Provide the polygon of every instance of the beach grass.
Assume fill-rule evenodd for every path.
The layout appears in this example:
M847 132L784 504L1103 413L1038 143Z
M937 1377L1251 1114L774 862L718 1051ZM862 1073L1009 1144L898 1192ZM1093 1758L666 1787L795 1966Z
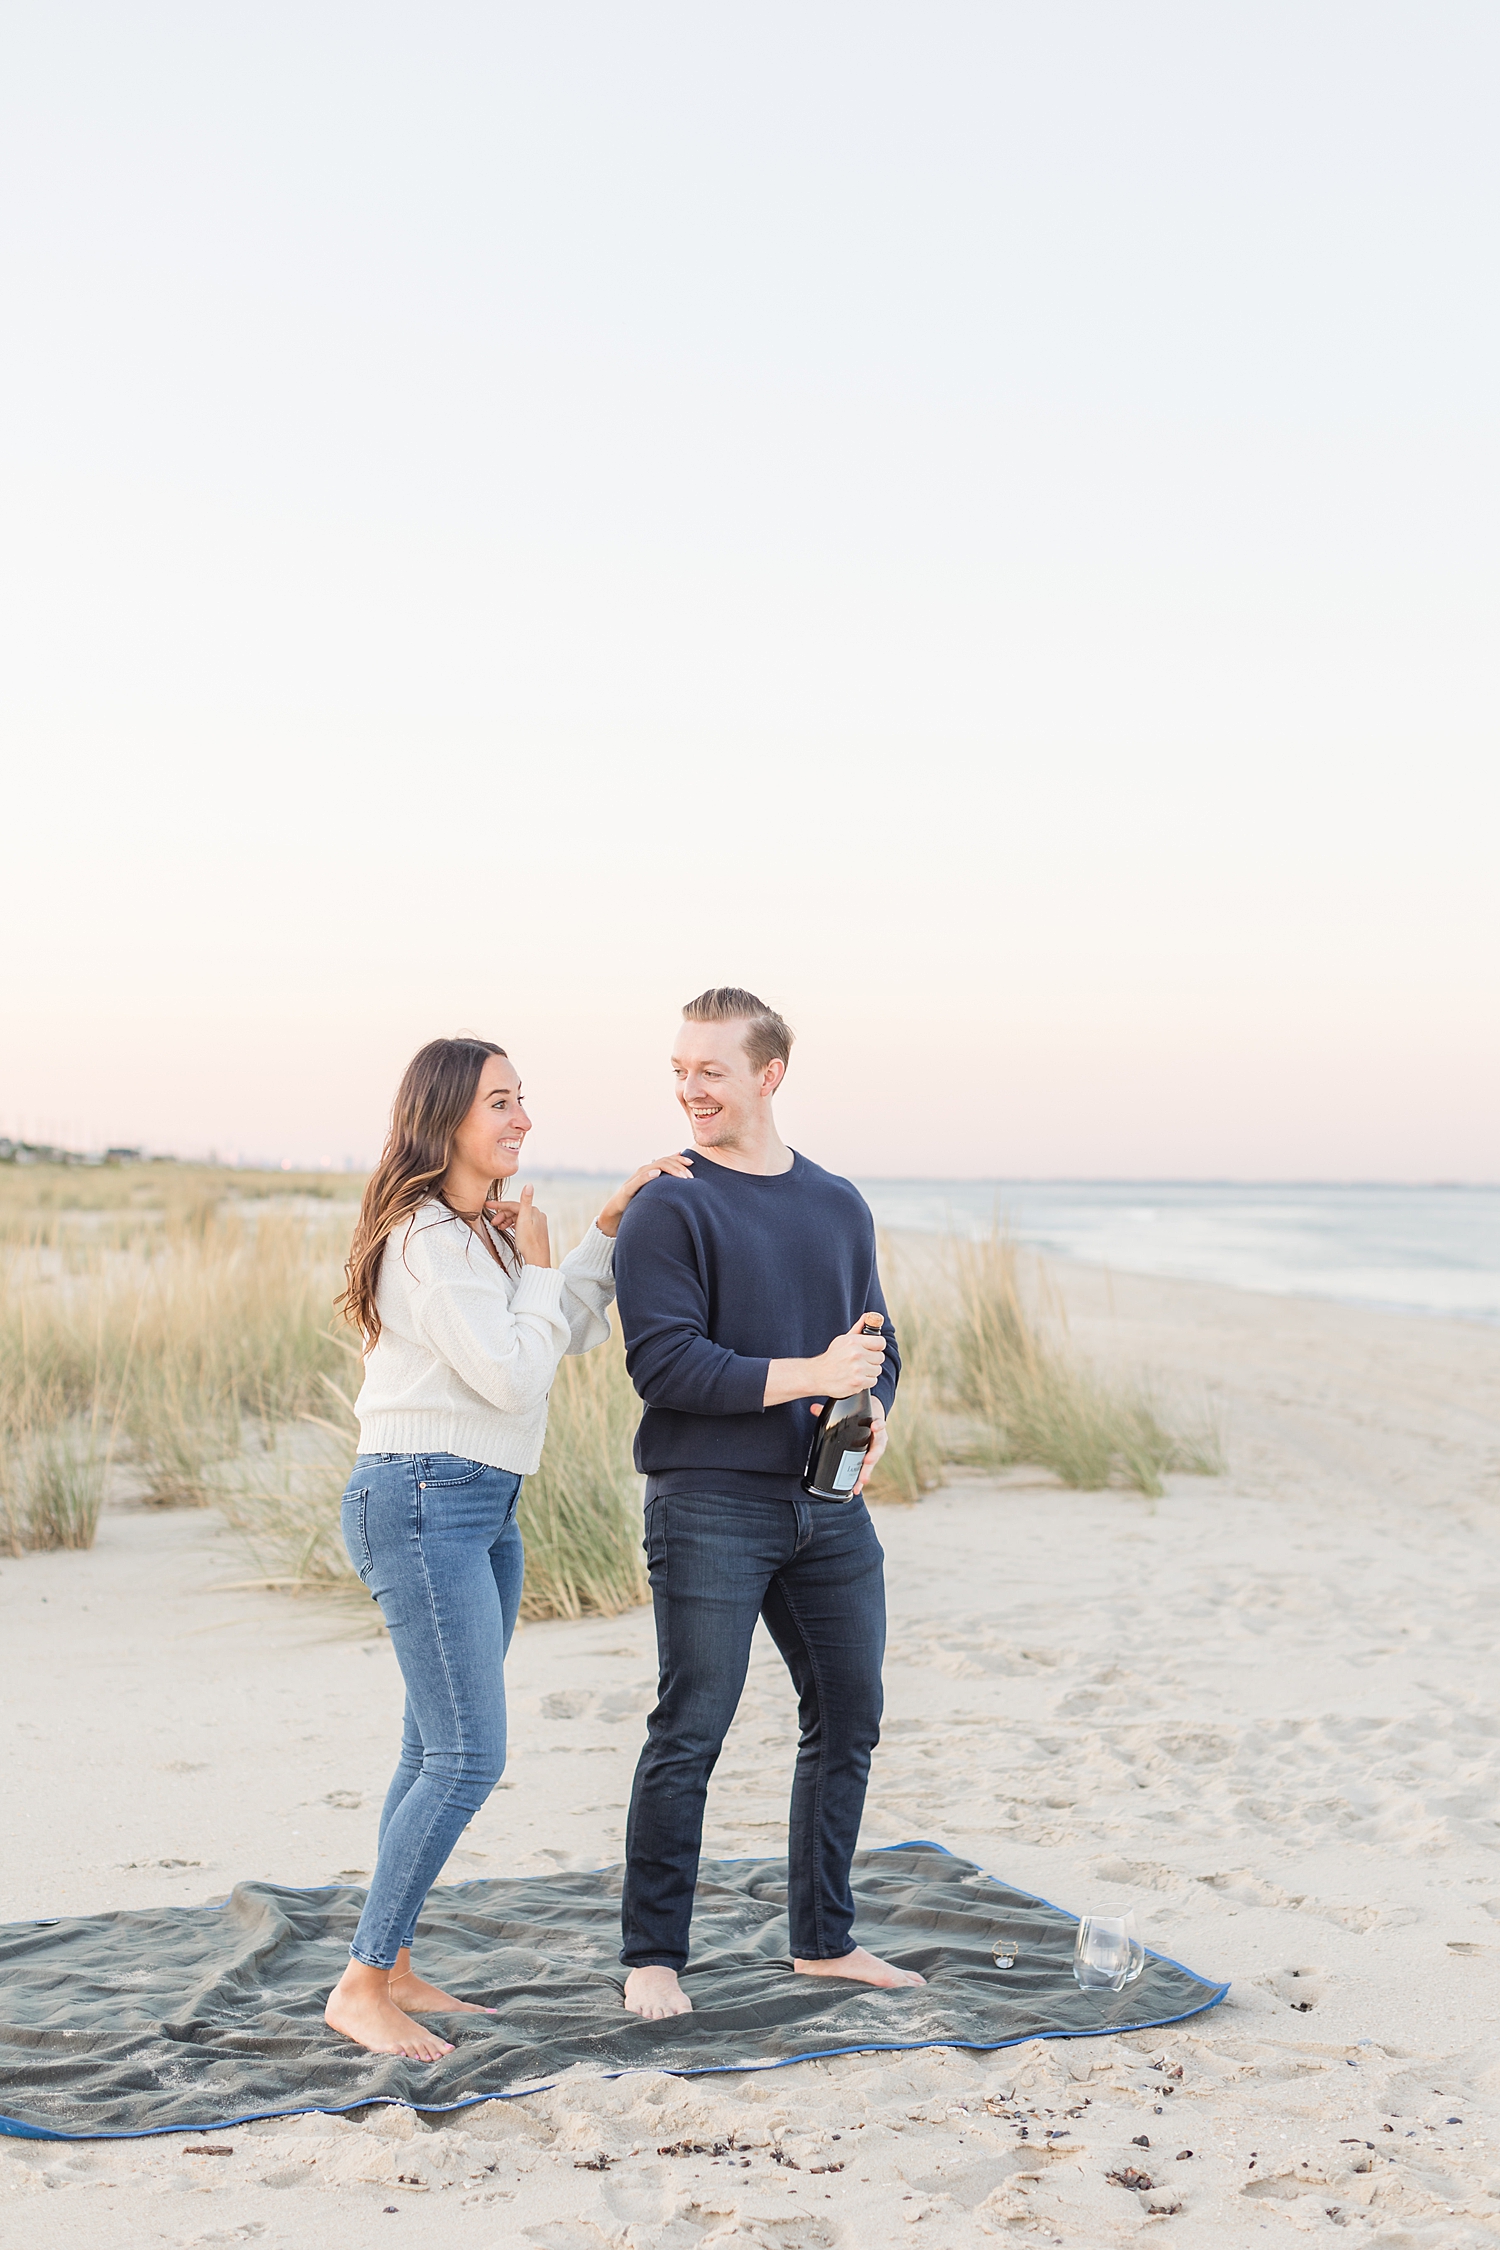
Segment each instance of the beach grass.
M261 1583L370 1604L343 1551L338 1509L357 1444L358 1350L333 1313L359 1182L340 1176L225 1173L206 1167L0 1167L0 1535L11 1550L91 1543L108 1481L139 1506L218 1506L239 1534ZM545 1460L524 1487L520 1515L528 1556L523 1615L536 1618L615 1613L644 1599L639 1483L630 1456L637 1406L617 1337L598 1352L562 1363L552 1392Z
M183 1217L176 1211L124 1246L90 1227L70 1228L50 1213L28 1239L14 1225L0 1261L0 1440L31 1482L43 1432L60 1431L80 1416L111 1430L110 1456L132 1478L134 1497L158 1505L202 1505L210 1498L210 1468L241 1450L248 1420L277 1427L316 1406L323 1376L341 1363L330 1323L348 1223L228 1206Z
M170 1222L181 1228L202 1225L228 1203L243 1206L305 1199L316 1204L356 1204L362 1185L361 1175L304 1171L232 1169L220 1165L151 1161L97 1165L0 1163L0 1242L55 1239L82 1224L94 1236L124 1242L148 1235Z
M1070 1487L1095 1490L1114 1485L1159 1497L1168 1470L1215 1475L1223 1469L1222 1443L1206 1412L1196 1423L1174 1428L1145 1378L1110 1378L1096 1369L1071 1346L1064 1306L1039 1269L1029 1292L1023 1285L1021 1252L1003 1234L950 1245L953 1290L948 1331L950 1393L954 1403L970 1420L968 1457L994 1469L1025 1463L1049 1469Z
M522 1613L527 1618L617 1614L646 1600L647 1585L642 1547L642 1488L630 1452L640 1410L616 1329L605 1346L561 1362L550 1397L547 1437L539 1471L523 1484L519 1516L527 1554Z
M13 1433L5 1445L5 1469L0 1487L0 1542L14 1555L30 1550L83 1549L93 1545L109 1470L108 1446L96 1423L89 1418L59 1416Z
M236 1583L255 1584L286 1593L329 1596L374 1616L372 1597L354 1572L342 1540L340 1505L354 1451L352 1442L307 1445L303 1430L282 1428L263 1433L263 1440L222 1465L211 1481L212 1500L241 1539L256 1575Z
M617 1614L647 1597L641 1542L640 1484L629 1453L638 1409L617 1336L592 1353L563 1361L551 1391L547 1440L540 1469L523 1482L518 1518L527 1555L521 1613L526 1620ZM372 1600L349 1561L340 1530L340 1505L358 1445L351 1388L328 1379L324 1412L281 1426L260 1425L235 1457L206 1473L208 1494L240 1535L259 1573L254 1582L282 1591L330 1596L368 1612Z
M11 1546L88 1545L106 1493L160 1506L202 1505L217 1497L218 1469L321 1403L325 1378L345 1364L331 1317L354 1206L348 1180L252 1175L165 1165L92 1168L0 1165L0 1467L6 1535Z
M219 1506L239 1533L264 1583L369 1603L343 1552L338 1506L355 1450L359 1353L333 1312L360 1182L346 1175L250 1173L152 1163L94 1168L0 1165L0 1542L12 1550L88 1546L109 1497L150 1506ZM872 1501L911 1504L940 1483L950 1462L996 1468L1035 1463L1080 1489L1114 1485L1157 1494L1169 1470L1218 1473L1223 1449L1208 1419L1169 1413L1145 1380L1104 1376L1077 1353L1043 1268L998 1234L981 1241L929 1245L919 1260L885 1248L904 1369L887 1451L870 1483ZM640 1542L640 1482L630 1457L638 1409L617 1336L596 1352L562 1362L553 1389L541 1469L524 1484L520 1515L528 1556L524 1616L611 1615L646 1598ZM572 1239L586 1215L566 1212L554 1220L554 1240Z
M903 1362L896 1409L889 1418L886 1448L865 1489L872 1504L912 1504L942 1483L947 1447L943 1409L943 1320L930 1292L887 1279L887 1307L896 1331ZM888 1244L881 1244L882 1271L890 1278L899 1271L899 1263Z

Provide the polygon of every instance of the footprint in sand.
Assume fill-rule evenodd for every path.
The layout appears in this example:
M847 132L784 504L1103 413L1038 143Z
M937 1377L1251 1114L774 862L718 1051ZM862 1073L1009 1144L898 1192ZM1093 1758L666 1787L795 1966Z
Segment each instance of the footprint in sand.
M1326 1972L1314 1966L1287 1967L1256 1980L1297 2013L1310 2013L1318 2006L1326 1991Z

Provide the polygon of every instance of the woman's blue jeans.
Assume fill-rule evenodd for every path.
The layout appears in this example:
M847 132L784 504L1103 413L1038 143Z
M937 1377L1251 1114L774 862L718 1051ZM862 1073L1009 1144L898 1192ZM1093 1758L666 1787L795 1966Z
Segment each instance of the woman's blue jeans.
M407 1690L401 1754L381 1815L376 1868L350 1951L361 1963L385 1970L413 1941L421 1905L463 1830L494 1789L505 1764L506 1720L503 1667L521 1599L525 1555L515 1515L522 1477L449 1454L360 1455L342 1503L342 1529L352 1563L381 1606Z

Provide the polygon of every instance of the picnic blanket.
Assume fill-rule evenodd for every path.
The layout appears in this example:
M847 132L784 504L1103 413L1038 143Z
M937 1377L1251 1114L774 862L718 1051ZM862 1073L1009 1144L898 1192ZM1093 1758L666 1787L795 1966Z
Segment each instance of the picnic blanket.
M172 1907L0 1925L0 2133L66 2139L219 2129L258 2117L395 2102L434 2112L542 2088L572 2068L606 2076L641 2069L687 2074L770 2068L836 2053L942 2045L993 2049L1038 2036L1079 2037L1165 2025L1213 2006L1228 1988L1155 1954L1122 1993L1080 1991L1071 1972L1077 1918L927 1841L858 1853L853 1874L859 1941L927 1979L925 1986L887 1991L794 1973L788 1951L785 1859L705 1861L696 1893L692 1963L682 1976L694 2013L646 2023L621 2007L619 1867L434 1887L420 1923L417 1953L424 1974L444 1988L498 2009L498 2015L430 2018L455 2050L432 2064L369 2054L329 2032L321 2019L325 1995L341 1971L365 1895L353 1884L302 1890L249 1880L211 1907ZM1014 1941L1014 1965L996 1967L996 1939Z

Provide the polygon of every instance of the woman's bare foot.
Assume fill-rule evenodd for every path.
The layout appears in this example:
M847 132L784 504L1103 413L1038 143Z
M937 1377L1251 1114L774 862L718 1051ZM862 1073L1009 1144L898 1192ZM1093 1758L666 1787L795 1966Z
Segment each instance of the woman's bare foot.
M677 1972L666 1966L652 1965L632 1969L628 1974L624 1990L624 2004L627 2009L646 2019L661 2019L692 2012L692 2003L680 1986Z
M429 1983L411 1968L409 1949L402 1948L389 1975L388 1996L402 2009L410 2013L441 2012L471 2012L498 2013L495 2009L464 2001Z
M904 1970L885 1962L860 1945L845 1956L829 1959L794 1959L794 1968L797 1973L855 1980L883 1988L922 1986L926 1980L915 1972Z
M399 1978L393 1972L390 1980L389 1995L393 2002L410 2013L459 2012L498 2013L495 2009L464 2001L441 1990L411 1971Z
M371 2052L396 2054L418 2060L434 2061L453 2051L452 2044L425 2030L389 1997L390 1973L351 1960L325 2006L325 2022L333 2029Z

